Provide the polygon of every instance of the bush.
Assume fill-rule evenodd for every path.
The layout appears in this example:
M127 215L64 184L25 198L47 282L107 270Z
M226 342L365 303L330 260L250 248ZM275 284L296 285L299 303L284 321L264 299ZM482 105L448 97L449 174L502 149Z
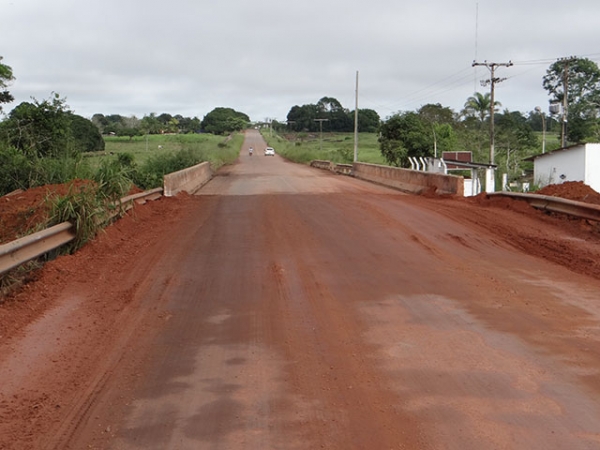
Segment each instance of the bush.
M99 130L90 120L75 114L69 114L70 120L70 128L74 143L75 151L84 152L105 151L105 143Z
M92 185L87 185L78 187L72 186L67 195L47 198L46 200L50 207L49 222L50 226L68 221L74 225L76 235L75 240L63 249L67 254L80 248L88 241L94 237L101 228L103 215L105 214L103 207L104 203L103 199L99 198L97 188Z
M73 157L64 156L57 158L34 158L33 165L35 169L34 174L28 187L33 187L48 184L58 184L65 183L78 178L84 179L91 177L91 169L88 164L81 156Z
M33 166L30 160L20 151L13 147L0 148L0 195L4 195L17 189L25 189L29 187L29 183L33 170Z
M120 158L117 160L102 160L100 165L92 178L97 184L99 193L101 193L107 201L117 201L127 193L131 188L132 183L133 171L131 166L122 164L121 159L127 158Z
M164 175L190 167L203 161L203 157L191 150L182 150L176 153L166 154L160 154L150 158L138 169L133 172L133 180L136 185L143 189L150 189L162 186Z

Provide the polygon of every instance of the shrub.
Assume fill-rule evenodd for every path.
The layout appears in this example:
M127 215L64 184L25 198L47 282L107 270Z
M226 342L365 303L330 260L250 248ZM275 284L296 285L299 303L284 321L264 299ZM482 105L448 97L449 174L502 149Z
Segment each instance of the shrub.
M4 148L0 148L0 196L18 189L25 189L29 187L29 183L33 170L33 166L30 160L20 151L13 147L8 147Z
M98 197L98 192L96 187L92 185L86 185L78 187L72 186L66 196L47 197L46 201L50 206L49 223L50 226L68 221L74 225L76 235L75 240L63 249L64 252L69 253L78 249L95 236L101 227L103 217L105 213L103 208L104 204L103 199Z
M191 150L182 150L176 153L166 154L160 154L150 158L139 168L134 172L133 179L136 185L144 189L149 189L162 186L164 175L190 167L203 161L203 157Z

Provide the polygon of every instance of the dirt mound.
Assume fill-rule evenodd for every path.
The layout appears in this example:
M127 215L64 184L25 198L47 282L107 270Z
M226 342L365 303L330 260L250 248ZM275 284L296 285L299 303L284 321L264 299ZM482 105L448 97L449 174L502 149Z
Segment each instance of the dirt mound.
M76 190L88 185L92 182L88 180L75 180L68 183L43 186L29 189L25 191L18 191L0 198L0 244L8 242L28 234L34 231L46 222L49 210L49 206L47 200L55 196L64 196L71 190Z
M41 186L23 191L16 191L8 195L0 197L0 244L6 243L36 231L44 227L48 217L49 209L48 199L57 196L64 196L70 192L75 192L94 182L78 179L67 183ZM130 190L129 195L143 191L135 186Z
M596 204L600 205L600 194L590 187L582 182L578 181L576 182L565 182L565 183L549 185L535 192L535 194L551 196L572 200Z

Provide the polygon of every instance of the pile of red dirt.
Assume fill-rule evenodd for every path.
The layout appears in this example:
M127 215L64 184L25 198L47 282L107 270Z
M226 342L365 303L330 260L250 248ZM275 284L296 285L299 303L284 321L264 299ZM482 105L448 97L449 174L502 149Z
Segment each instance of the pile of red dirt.
M590 187L582 182L579 181L575 182L565 182L565 183L549 185L535 192L535 194L551 196L577 201L600 205L600 194Z
M39 230L45 227L50 209L49 200L57 196L64 196L71 192L75 192L90 185L94 181L77 179L67 183L41 186L23 191L19 191L0 197L0 245ZM129 195L143 191L135 186L130 190Z
M48 214L50 208L48 200L56 196L63 196L69 193L88 186L92 182L88 180L74 180L68 183L42 186L28 189L24 191L16 191L8 195L0 197L0 244L6 243L23 236L29 234L45 224Z

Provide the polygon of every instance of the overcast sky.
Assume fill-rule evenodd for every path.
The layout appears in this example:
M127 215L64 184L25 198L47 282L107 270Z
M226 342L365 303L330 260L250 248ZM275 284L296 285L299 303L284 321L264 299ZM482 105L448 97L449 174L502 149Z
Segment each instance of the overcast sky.
M47 99L53 91L60 94L74 112L89 118L95 113L144 116L150 112L202 117L217 106L231 107L249 115L252 120L276 119L284 121L291 106L315 103L324 96L336 97L345 107L353 111L356 74L359 70L359 108L373 108L384 118L398 111L415 110L426 103L439 103L459 111L473 91L489 92L489 87L481 87L479 81L490 77L487 68L471 68L473 60L503 63L513 60L513 67L497 69L496 76L508 78L496 87L496 98L505 108L527 112L539 105L547 111L548 97L541 84L547 67L558 58L574 55L600 61L600 0L307 0L301 1L269 0L105 0L101 1L63 0L0 0L0 55L13 70L16 79L9 88L16 100L4 108L5 112L23 101Z

